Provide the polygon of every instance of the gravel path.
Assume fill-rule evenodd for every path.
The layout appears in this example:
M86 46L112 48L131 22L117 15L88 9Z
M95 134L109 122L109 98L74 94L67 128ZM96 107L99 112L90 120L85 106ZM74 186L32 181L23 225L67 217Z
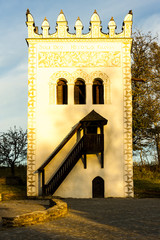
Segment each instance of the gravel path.
M108 199L68 199L64 200L68 203L69 209L69 213L65 217L57 219L53 221L28 227L14 228L5 228L0 227L0 239L7 240L35 240L48 240L53 239L68 240L72 239L81 240L89 239L98 240L114 240L118 239L126 240L130 239L135 240L156 240L160 239L160 199L115 199L110 198ZM2 212L1 205L0 203L0 217ZM28 206L29 205L25 204L27 210ZM8 204L8 213L9 211L9 202Z

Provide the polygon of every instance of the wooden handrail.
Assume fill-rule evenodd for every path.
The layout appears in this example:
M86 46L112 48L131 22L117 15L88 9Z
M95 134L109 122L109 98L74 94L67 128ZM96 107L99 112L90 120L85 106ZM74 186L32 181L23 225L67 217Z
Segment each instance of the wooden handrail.
M77 162L78 160L81 156L83 152L84 142L84 137L82 137L79 142L78 141L74 147L74 148L66 158L60 167L54 175L46 185L43 184L43 189L42 189L44 193L48 195L49 194L54 193L61 183L66 177L72 169Z
M81 124L82 123L78 123L70 132L59 145L46 160L36 171L36 172L39 171L37 172L42 172L43 170L49 163L57 154L63 147L71 138L77 131L79 128L80 130Z

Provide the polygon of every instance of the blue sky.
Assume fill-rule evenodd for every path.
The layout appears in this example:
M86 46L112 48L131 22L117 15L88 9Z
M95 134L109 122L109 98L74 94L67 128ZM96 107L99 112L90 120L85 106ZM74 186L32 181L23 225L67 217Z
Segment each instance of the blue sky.
M84 32L88 32L89 23L91 16L96 8L101 19L103 32L107 32L107 26L110 19L113 16L117 26L117 32L121 32L122 23L126 14L132 9L133 13L133 31L137 28L144 32L151 31L154 35L159 32L160 34L160 0L113 0L97 0L99 1L91 0L80 0L82 1L72 0L68 1L62 0L55 1L55 0L10 0L0 0L0 30L1 32L0 39L0 111L1 115L0 120L0 133L7 130L15 125L19 127L20 125L23 129L27 128L27 80L28 48L25 39L27 36L26 16L25 14L28 7L33 16L36 24L40 29L44 18L47 17L51 27L50 32L51 33L55 32L56 21L61 9L63 9L65 15L68 22L70 32L74 32L74 25L77 18L79 16L84 26Z

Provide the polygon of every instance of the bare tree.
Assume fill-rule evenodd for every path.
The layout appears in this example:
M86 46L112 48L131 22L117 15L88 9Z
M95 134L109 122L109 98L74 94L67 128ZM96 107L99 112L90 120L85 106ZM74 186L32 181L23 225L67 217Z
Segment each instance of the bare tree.
M5 133L1 133L0 136L0 164L2 165L6 165L10 167L11 167L11 170L13 177L15 173L15 166L26 159L27 151L27 131L23 131L23 129L21 128L17 129L15 125L14 128L9 130Z

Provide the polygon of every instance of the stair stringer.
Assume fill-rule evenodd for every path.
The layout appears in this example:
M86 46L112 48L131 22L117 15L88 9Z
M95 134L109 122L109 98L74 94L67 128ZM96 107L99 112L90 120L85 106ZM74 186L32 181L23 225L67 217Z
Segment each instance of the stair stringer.
M45 186L44 193L45 191L45 195L47 195L54 194L54 193L58 188L67 176L71 171L81 157L82 157L84 148L84 142L83 137L82 137L79 142L78 141L72 150L65 159L62 164L50 180Z

